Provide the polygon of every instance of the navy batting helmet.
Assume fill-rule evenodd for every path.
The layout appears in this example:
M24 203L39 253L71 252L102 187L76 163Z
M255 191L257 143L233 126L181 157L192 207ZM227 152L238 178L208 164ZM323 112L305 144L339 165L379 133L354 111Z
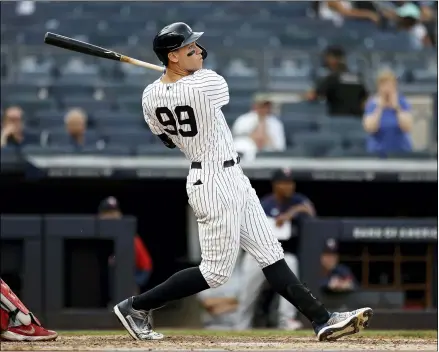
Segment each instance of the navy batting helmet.
M191 28L186 24L182 22L178 22L169 25L163 28L155 37L153 43L153 49L159 59L164 65L168 65L168 53L171 52L196 41L201 37L204 32L193 32ZM204 60L207 56L207 52L205 48L198 44L196 45L202 49L202 56Z

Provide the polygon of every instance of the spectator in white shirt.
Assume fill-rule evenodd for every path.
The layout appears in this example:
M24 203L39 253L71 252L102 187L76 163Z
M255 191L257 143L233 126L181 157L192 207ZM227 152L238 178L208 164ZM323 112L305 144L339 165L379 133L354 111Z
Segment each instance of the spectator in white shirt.
M243 155L247 152L253 155L260 151L283 151L286 147L285 133L283 124L278 117L272 114L272 103L266 96L256 96L252 111L238 117L233 125L232 130L234 136L238 151L244 150Z

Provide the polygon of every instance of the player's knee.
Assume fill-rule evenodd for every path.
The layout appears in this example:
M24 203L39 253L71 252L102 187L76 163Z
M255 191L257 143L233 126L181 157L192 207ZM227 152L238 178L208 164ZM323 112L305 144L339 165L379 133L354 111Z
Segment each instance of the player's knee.
M210 288L216 288L223 285L228 281L231 276L232 272L228 273L229 272L224 272L220 273L210 270L202 266L201 264L200 269L202 274Z

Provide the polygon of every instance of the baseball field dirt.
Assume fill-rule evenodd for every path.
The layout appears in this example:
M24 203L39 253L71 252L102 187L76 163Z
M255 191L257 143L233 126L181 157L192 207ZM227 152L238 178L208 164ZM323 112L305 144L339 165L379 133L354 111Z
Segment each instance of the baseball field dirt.
M318 342L311 331L288 332L272 330L256 330L238 333L234 332L195 330L159 330L167 335L164 340L158 341L140 342L132 340L130 336L122 331L79 331L61 332L57 341L47 343L1 342L1 351L27 351L31 350L58 351L90 351L95 350L106 351L129 350L158 351L199 351L203 350L212 351L278 351L287 350L304 351L341 350L345 351L366 350L370 351L386 350L437 351L437 331L366 331L359 335L343 338L337 342L327 343Z

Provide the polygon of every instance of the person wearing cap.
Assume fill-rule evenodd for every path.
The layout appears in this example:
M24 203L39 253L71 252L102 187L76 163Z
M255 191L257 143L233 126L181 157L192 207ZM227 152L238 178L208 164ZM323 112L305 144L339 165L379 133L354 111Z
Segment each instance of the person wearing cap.
M274 172L272 178L272 193L262 198L261 203L265 213L272 227L274 233L282 245L285 256L285 260L292 271L297 275L299 274L297 255L298 245L297 226L303 219L315 216L315 211L312 202L304 195L296 192L296 185L293 178L292 171L288 169L279 169ZM251 324L255 310L256 301L265 282L265 277L254 259L249 254L245 253L242 260L242 278L241 280L242 288L239 299L239 306L237 316L237 330L242 330L251 328ZM296 319L297 315L297 311L295 307L289 304L286 300L281 297L279 301L278 312L278 327L285 330L296 330L302 327L301 322Z
M331 238L326 241L320 260L323 273L323 277L321 285L322 290L328 293L343 292L350 292L356 289L358 285L352 272L348 266L339 263L338 245L335 239Z
M432 43L428 34L426 27L421 22L421 11L418 6L412 3L407 3L396 9L397 20L397 24L400 29L409 33L411 40L412 48L418 50L427 47L431 47Z
M283 151L286 147L286 141L283 123L272 112L272 103L269 97L262 95L256 95L254 99L253 110L242 115L237 118L232 127L232 131L237 149L237 151L242 153L245 159L247 152L254 157L258 151Z
M140 291L147 283L152 272L152 260L150 255L142 240L138 234L135 234L134 238L135 262L135 281ZM98 217L101 219L120 219L123 215L120 208L118 200L114 197L108 197L101 201L98 210ZM109 259L109 264L113 265L117 259L113 255Z
M410 133L413 126L413 119L410 105L404 96L398 90L398 85L396 75L390 70L386 69L379 73L377 79L377 94L371 97L367 102L363 119L363 124L364 130L368 133L367 142L367 152L382 156L386 156L390 153L408 153L412 151L412 143Z
M425 1L416 1L412 2L406 1L395 2L395 8L387 8L383 9L383 15L387 18L395 22L400 29L409 33L411 39L412 49L419 50L426 47L431 47L433 44L431 36L426 26L430 25L433 19L433 12L430 6L433 2Z
M309 101L314 101L323 98L326 100L327 111L328 115L340 117L347 116L353 116L362 117L364 105L368 95L362 76L357 73L349 72L346 62L346 55L343 47L337 45L333 45L326 48L323 54L323 66L329 70L328 74L317 81L315 87L304 96Z

